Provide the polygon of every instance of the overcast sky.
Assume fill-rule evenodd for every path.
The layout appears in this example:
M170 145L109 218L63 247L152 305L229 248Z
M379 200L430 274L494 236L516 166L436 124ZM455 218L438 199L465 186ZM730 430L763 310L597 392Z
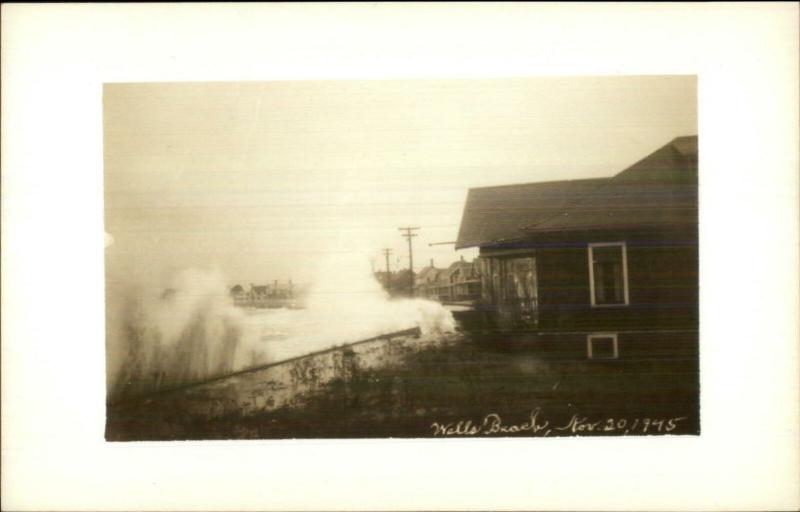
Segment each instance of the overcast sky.
M104 90L106 230L115 240L107 250L108 275L114 279L164 278L182 268L221 269L231 285L293 279L297 282L310 280L321 258L356 247L374 257L376 267L383 269L382 247L393 248L392 266L408 266L407 246L396 227L410 225L422 227L415 242L415 269L434 258L438 267L451 263L462 254L471 259L475 250L455 252L452 245L429 247L429 243L455 241L468 187L610 176L678 136L697 134L696 81L694 77L585 77L452 81L328 81L141 84L108 84Z

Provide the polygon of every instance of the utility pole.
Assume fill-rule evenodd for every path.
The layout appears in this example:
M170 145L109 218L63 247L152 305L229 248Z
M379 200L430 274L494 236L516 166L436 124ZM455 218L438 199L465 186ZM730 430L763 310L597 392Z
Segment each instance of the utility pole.
M412 241L412 237L419 236L412 232L421 228L417 227L412 227L402 227L398 228L401 232L405 232L401 235L406 238L407 238L408 242L409 256L409 287L410 296L414 297L414 284L413 261Z
M390 287L390 271L389 258L393 249L388 248L384 248L382 251L385 257L386 265L386 272L385 283L388 291Z

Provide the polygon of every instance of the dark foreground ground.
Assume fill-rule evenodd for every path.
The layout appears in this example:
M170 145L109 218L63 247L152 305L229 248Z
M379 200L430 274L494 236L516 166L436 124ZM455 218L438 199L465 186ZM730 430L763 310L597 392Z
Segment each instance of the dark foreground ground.
M287 407L248 415L230 414L203 420L176 413L173 407L159 409L157 403L134 411L109 410L108 440L169 439L225 439L531 436L699 434L698 374L696 361L633 361L545 360L527 345L465 335L460 341L404 355L400 363L374 369L356 369L343 378L335 379L304 399L303 407Z

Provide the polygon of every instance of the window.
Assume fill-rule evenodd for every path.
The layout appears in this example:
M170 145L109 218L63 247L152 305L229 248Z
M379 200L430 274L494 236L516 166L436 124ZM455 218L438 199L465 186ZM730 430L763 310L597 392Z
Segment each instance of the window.
M538 321L538 291L536 271L536 258L529 256L508 259L506 267L507 272L506 283L508 294L508 298L513 306L516 319L522 323L536 325Z
M618 339L616 333L595 333L587 336L587 357L590 359L617 359L619 355L618 348Z
M624 242L614 243L603 243L589 244L588 249L591 303L593 307L602 306L629 305L626 246Z

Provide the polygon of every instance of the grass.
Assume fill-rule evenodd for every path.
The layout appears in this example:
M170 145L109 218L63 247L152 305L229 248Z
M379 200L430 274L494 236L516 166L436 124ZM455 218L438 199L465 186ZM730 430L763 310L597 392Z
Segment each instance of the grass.
M660 434L699 434L698 378L696 361L547 361L522 345L499 345L493 341L472 338L459 343L407 354L401 364L373 370L358 370L346 381L337 379L307 399L302 408L286 408L250 416L230 416L199 422L195 419L170 417L167 410L158 420L137 424L138 438L210 439L428 437L448 432L441 427L449 425L452 435L464 435L466 420L482 428L472 435L643 435ZM509 426L530 427L530 416L538 409L537 424L549 426L534 433L530 428L515 431Z

